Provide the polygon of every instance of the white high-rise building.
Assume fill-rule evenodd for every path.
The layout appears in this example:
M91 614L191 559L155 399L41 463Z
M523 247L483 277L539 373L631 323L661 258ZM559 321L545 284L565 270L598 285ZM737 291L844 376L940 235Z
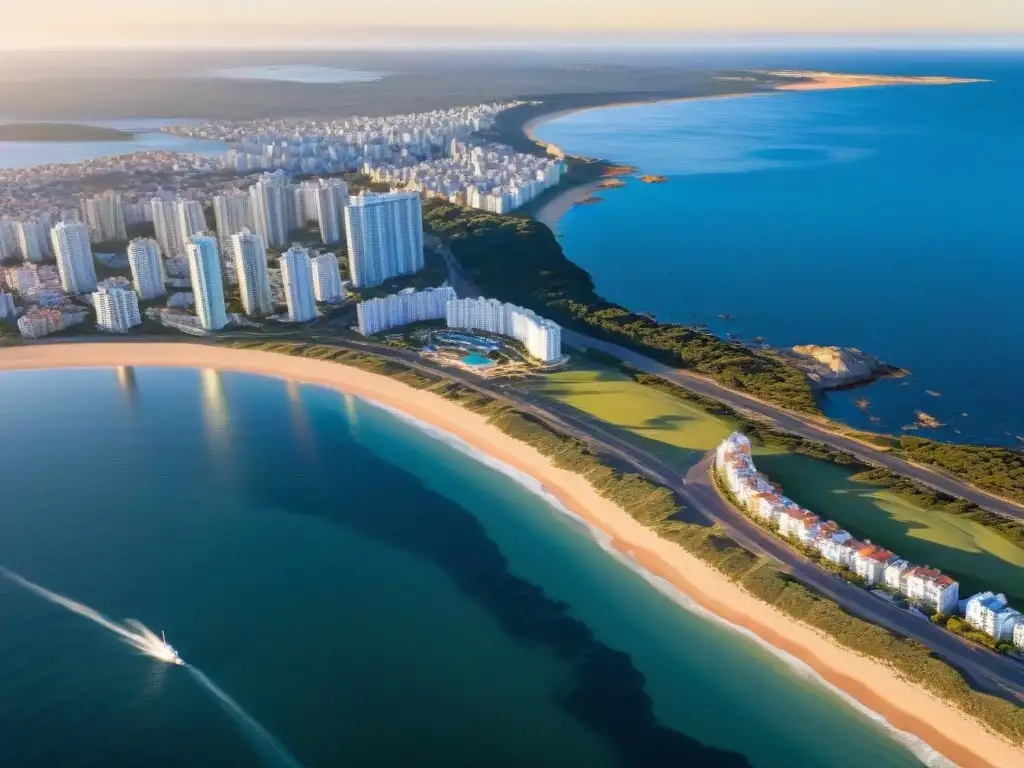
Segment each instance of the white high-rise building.
M220 330L228 323L225 305L220 259L216 239L206 235L195 235L186 246L193 295L200 328L207 330Z
M160 198L151 199L152 217L156 238L163 254L166 258L181 257L185 256L185 243L181 240L174 203Z
M33 221L17 221L15 225L15 231L17 248L24 260L30 262L37 263L41 261L43 256L38 225Z
M321 241L325 244L334 244L342 242L344 231L344 211L348 201L348 185L340 179L320 179L315 189L315 216L321 235Z
M531 356L543 362L553 362L561 358L561 327L552 321L543 318L526 308L492 299L478 298L456 300L448 303L446 310L447 325L452 328L484 331L513 338L521 342Z
M250 209L250 195L240 191L233 191L221 195L215 196L213 202L215 221L219 245L222 253L226 254L231 253L232 243L231 237L248 228L252 229L253 225Z
M149 300L165 295L165 274L159 246L156 240L149 238L135 238L128 244L127 253L132 274L135 290L139 298L143 300Z
M455 300L457 296L453 288L446 286L417 291L410 288L383 298L377 298L362 302L357 307L357 311L359 332L366 337L392 328L419 322L444 318L447 303Z
M339 303L343 297L343 291L338 260L333 253L321 253L312 259L312 274L314 286L314 294L317 301L327 303Z
M292 189L284 172L264 173L259 181L250 188L250 209L252 222L257 233L261 235L266 247L276 247L286 244L292 223L292 214L294 207Z
M102 195L82 200L82 210L83 220L89 227L91 242L96 243L127 240L127 233L121 195L113 190Z
M96 289L97 281L87 225L80 223L60 222L51 230L51 238L62 286L70 294L90 293Z
M97 328L104 331L122 333L126 332L131 328L142 324L138 301L138 297L134 291L116 287L101 286L98 290L92 294L92 301L96 312L97 322Z
M292 246L280 259L281 274L287 303L289 319L294 322L304 322L316 319L318 315L315 302L311 261L307 250L298 246Z
M199 201L178 199L174 201L175 212L181 243L187 243L196 235L203 234L209 231L202 205Z
M231 236L231 251L233 255L239 286L241 298L246 314L253 316L266 316L273 313L274 305L269 279L266 252L261 236L243 227L243 231Z
M378 285L395 276L415 273L423 268L423 226L421 201L418 192L394 192L389 194L362 194L351 197L345 211L346 234L350 268L354 287Z
M16 313L16 309L13 296L7 292L0 291L0 318L9 318L14 317Z
M0 261L6 261L15 258L17 251L15 241L15 222L9 219L0 219Z

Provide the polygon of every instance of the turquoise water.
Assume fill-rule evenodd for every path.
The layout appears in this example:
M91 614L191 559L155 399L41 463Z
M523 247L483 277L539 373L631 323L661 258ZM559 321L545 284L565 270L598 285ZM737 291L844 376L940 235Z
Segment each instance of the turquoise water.
M824 412L859 427L899 431L914 422L917 409L936 416L946 426L922 434L945 439L1019 445L1024 437L1024 409L1015 407L1024 378L1024 305L1018 298L1024 275L1020 227L1024 212L1018 181L1024 158L1024 54L850 54L841 57L796 53L734 64L901 74L933 74L990 79L994 82L940 87L899 87L778 94L582 112L540 125L537 135L571 153L607 158L670 177L662 186L632 181L624 188L602 192L603 204L573 208L558 227L567 256L593 274L598 291L609 299L668 321L708 324L713 330L780 346L808 343L857 347L911 371L909 379L883 381L861 390L828 395ZM866 412L853 405L862 396L871 402Z
M755 644L682 609L602 549L586 530L517 483L383 410L328 390L261 377L193 370L141 368L9 373L0 378L0 421L6 426L0 464L0 565L115 618L134 617L167 637L183 655L305 766L478 765L910 766L918 762L883 729ZM251 725L244 727L195 675L139 654L102 628L0 577L0 765L258 766L283 764Z
M476 353L465 356L462 360L465 364L474 366L487 365L492 365L493 361L483 355L475 354Z

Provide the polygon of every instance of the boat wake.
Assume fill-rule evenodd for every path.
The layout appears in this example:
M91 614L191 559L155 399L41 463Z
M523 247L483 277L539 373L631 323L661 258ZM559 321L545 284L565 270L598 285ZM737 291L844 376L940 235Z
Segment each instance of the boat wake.
M184 666L198 683L210 692L241 727L245 733L253 738L254 746L269 765L297 768L303 767L286 747L233 699L197 668L184 662L175 650L162 636L158 636L142 623L133 619L126 619L123 624L114 621L89 606L49 590L4 567L0 567L0 575L48 601L65 608L115 633L126 643L147 655L166 663Z

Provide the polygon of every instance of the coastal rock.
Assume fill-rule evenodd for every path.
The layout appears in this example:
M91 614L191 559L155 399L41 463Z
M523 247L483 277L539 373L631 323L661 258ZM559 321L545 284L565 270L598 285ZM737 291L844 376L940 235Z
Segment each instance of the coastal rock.
M877 358L858 349L833 346L800 345L781 353L791 362L802 370L820 389L834 389L848 387L869 382L885 376L903 375L905 371L883 362Z

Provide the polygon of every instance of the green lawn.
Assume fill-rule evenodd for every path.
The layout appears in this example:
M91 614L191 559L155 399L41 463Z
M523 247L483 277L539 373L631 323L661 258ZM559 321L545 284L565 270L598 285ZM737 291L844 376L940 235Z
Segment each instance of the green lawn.
M785 494L825 518L834 520L859 538L866 538L884 546L912 562L938 568L960 581L962 597L984 589L1004 592L1014 605L1024 605L1024 551L986 527L943 512L923 509L879 487L851 481L851 469L796 454L767 452L755 457L758 468L783 486Z
M850 481L853 470L799 454L771 449L757 450L757 467L782 486L787 495L826 519L834 520L859 538L867 538L886 547L914 563L937 567L960 581L963 596L985 588L1005 592L1013 605L1024 606L1024 551L984 526L943 513L923 509L878 487ZM588 363L536 380L533 388L608 423L628 439L684 472L733 430L731 421L713 417L698 408L651 387L642 386L621 373Z
M619 372L587 364L580 364L567 371L545 376L533 386L537 391L568 404L642 440L642 447L683 471L694 465L707 451L716 447L735 428L731 422L714 417L680 399L650 387L642 386Z

